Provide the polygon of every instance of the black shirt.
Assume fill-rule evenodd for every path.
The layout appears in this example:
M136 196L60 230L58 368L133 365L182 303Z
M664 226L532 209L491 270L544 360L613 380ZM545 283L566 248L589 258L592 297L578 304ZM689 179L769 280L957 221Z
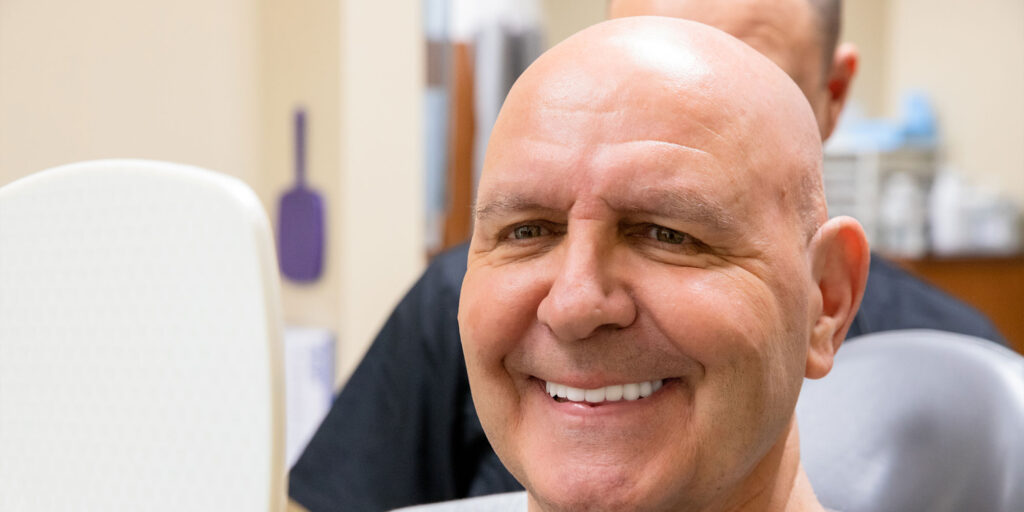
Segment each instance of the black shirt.
M457 323L458 302L469 247L465 243L437 257L391 315L290 474L289 495L312 512L343 510L372 511L522 489L502 465L487 441L473 407ZM864 300L849 332L849 337L885 330L928 328L968 334L1005 343L995 328L980 313L878 257L873 257Z

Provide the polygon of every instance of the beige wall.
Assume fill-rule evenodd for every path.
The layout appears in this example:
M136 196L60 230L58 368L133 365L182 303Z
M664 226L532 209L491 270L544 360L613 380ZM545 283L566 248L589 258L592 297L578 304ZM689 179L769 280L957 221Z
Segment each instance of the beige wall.
M337 370L339 384L345 380L392 309L424 266L423 157L421 126L424 57L418 1L378 2L323 0L263 0L262 23L263 144L261 154L267 206L274 213L278 196L293 183L292 111L298 104L307 107L308 182L327 200L327 243L323 278L312 284L283 283L285 313L288 323L328 327L338 334Z
M326 200L326 234L325 261L322 278L314 283L298 285L286 280L282 281L282 297L286 321L291 324L325 327L337 333L342 325L340 300L342 289L338 251L343 233L339 207L341 199L341 90L340 4L334 0L309 0L301 2L301 8L290 0L262 0L260 27L261 86L262 90L260 167L263 180L260 195L276 226L277 204L282 193L294 184L293 133L292 110L301 105L307 110L307 184ZM343 358L348 350L340 347L338 357Z
M308 108L308 179L327 200L328 242L323 279L311 285L283 284L284 312L288 323L328 327L339 335L338 380L346 378L389 312L423 267L423 243L421 118L423 51L418 0L367 2L360 0L250 0L139 2L126 0L58 1L4 0L0 2L0 186L32 172L65 163L95 158L136 157L188 163L236 175L255 189L274 220L278 197L293 181L291 110L300 103Z
M889 80L889 47L890 41L888 8L889 0L848 0L843 3L843 28L840 40L855 43L859 50L861 58L858 67L858 72L850 94L852 99L859 103L867 115L874 117L886 116L889 109L886 84Z
M844 2L845 26L843 39L855 42L862 51L861 67L851 95L871 116L898 117L902 93L911 89L927 91L933 101L942 135L945 160L967 175L973 183L985 185L1007 194L1024 208L1024 88L1024 2L1017 0L979 0L972 2L949 0L859 0Z
M254 49L257 42L256 5L248 0L152 2L127 0L61 1L3 0L0 4L0 184L55 165L96 158L133 157L171 160L220 170L251 182L258 181L258 65Z
M972 181L1005 192L1024 207L1024 3L1020 0L977 0L970 2L954 0L889 0L889 12L891 26L889 79L886 84L890 106L897 106L901 93L909 88L927 90L934 100L949 162L966 174Z
M340 376L345 377L359 360L378 329L407 289L419 275L425 262L424 228L424 152L422 138L423 93L425 80L425 45L422 30L419 0L368 1L364 0L345 0L341 16L341 91L341 130L342 182L339 189L343 195L338 220L342 225L338 255L342 271L341 321L340 334L343 341L339 362Z
M606 19L608 0L542 0L541 4L544 20L546 41L549 47L555 45L569 36L588 26L595 24Z
M424 59L418 0L396 2L263 0L262 29L263 140L261 155L268 211L276 212L277 197L293 183L292 111L298 105L307 107L307 169L309 184L325 197L327 208L327 243L323 279L311 284L282 283L286 319L289 323L327 327L338 334L337 368L338 384L346 379L393 308L424 266L423 157L421 126Z

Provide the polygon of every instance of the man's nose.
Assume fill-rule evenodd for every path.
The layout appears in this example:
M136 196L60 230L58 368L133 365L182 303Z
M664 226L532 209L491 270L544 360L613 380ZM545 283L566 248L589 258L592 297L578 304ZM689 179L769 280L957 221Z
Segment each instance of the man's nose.
M574 237L570 235L559 254L560 264L550 289L538 308L538 319L550 328L556 337L562 341L584 340L603 328L622 328L632 324L637 314L635 303L621 279L615 272L614 248L584 236Z

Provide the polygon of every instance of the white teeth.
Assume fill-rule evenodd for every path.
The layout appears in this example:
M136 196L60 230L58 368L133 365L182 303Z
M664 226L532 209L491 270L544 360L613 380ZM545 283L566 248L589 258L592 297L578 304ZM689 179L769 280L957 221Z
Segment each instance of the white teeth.
M609 386L605 388L605 401L617 401L622 399L623 393L623 385L615 385L613 386Z
M648 397L663 386L664 380L649 381L619 385L613 385L595 389L582 389L551 382L545 382L545 388L547 393L554 398L560 397L575 402L580 402L584 401L594 403L609 401L617 401L623 399L630 401Z
M606 388L597 388L599 389L587 390L584 393L584 398L587 402L596 403L601 402L605 400L606 392Z
M579 402L584 400L585 390L577 388L570 387L566 386L566 393L565 397L570 401Z

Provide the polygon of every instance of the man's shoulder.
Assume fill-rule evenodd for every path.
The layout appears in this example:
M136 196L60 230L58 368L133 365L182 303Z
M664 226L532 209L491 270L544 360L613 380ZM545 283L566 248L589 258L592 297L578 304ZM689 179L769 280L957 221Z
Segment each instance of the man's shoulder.
M466 272L469 243L463 243L443 251L434 258L422 276L422 282L432 288L453 288L457 290L461 288L461 284Z
M499 494L417 506L399 509L400 512L523 512L527 510L527 496L525 491Z
M998 331L984 315L972 307L918 278L876 254L872 254L868 282L860 309L850 332L851 337L875 332L902 329L926 328L966 334L1005 343Z
M458 305L462 282L466 272L469 243L464 243L448 249L435 256L416 282L403 298L397 307L392 317L412 311L428 312L435 316L440 312L450 312L453 318Z

